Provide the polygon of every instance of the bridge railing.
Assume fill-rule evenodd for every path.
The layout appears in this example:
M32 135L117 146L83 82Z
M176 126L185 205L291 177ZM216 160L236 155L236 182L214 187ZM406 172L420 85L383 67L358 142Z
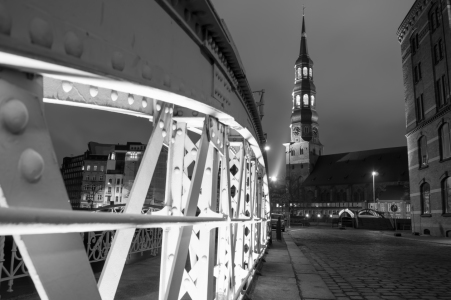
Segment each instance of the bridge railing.
M50 1L5 1L0 4L0 135L0 236L12 235L41 299L113 299L135 234L136 229L161 228L162 234L159 299L181 299L186 293L193 299L239 299L254 273L254 267L264 253L268 239L270 212L268 181L262 144L264 139L260 118L242 65L230 34L208 0L194 1L138 1L132 5L123 1L78 0ZM123 214L96 214L72 211L56 158L45 119L44 102L100 110L146 118L153 123L151 134ZM79 233L94 231L115 231L100 279L96 282ZM140 214L163 144L168 148L164 209L149 215ZM199 141L193 141L187 131L201 135Z

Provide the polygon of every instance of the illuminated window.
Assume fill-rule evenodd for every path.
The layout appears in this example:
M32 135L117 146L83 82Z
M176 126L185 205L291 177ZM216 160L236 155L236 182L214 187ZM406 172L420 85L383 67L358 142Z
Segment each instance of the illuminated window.
M304 106L308 106L309 100L308 94L304 94L303 98L303 102Z
M314 107L315 101L315 97L313 94L311 97L311 106Z
M442 191L443 213L451 213L451 177L446 177L442 182Z
M418 144L419 152L418 150L419 158L419 163L420 167L424 167L428 165L427 143L427 140L425 136L423 136L419 139Z
M429 214L431 213L430 208L430 187L428 183L424 183L421 187L421 206L422 214Z
M102 171L104 171L104 166L100 166L100 171L104 172Z
M314 77L313 76L312 74L313 74L312 68L309 69L310 78Z
M309 68L305 67L303 69L303 77L307 77L308 75L308 69Z
M297 71L297 78L300 79L302 75L301 72L301 68L298 68Z
M451 156L450 141L450 136L449 127L448 123L444 123L441 127L439 131L440 138L440 142L441 148L442 159L445 159Z
M93 171L97 171L97 165L94 165L93 167Z
M300 95L297 95L296 98L296 106L299 107L300 107L301 103L299 102L301 102L300 97Z
M90 171L90 165L87 165L87 171Z

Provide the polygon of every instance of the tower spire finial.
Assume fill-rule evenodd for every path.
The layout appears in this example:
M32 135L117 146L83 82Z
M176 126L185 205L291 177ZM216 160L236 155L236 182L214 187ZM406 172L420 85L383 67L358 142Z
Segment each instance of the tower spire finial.
M305 5L303 3L303 16L305 16Z

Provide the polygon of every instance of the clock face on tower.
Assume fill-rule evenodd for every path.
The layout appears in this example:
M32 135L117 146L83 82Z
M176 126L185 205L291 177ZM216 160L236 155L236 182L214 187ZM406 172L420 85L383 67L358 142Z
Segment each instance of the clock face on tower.
M301 131L301 128L296 126L296 127L293 128L293 134L297 136L300 135Z

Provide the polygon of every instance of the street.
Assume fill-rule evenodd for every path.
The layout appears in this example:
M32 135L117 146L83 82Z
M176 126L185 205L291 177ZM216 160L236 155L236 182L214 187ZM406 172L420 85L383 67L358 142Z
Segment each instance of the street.
M451 299L451 246L406 239L411 233L403 233L403 237L396 237L376 231L362 230L339 230L335 228L314 228L293 228L289 233L296 244L311 262L333 294L339 299Z

